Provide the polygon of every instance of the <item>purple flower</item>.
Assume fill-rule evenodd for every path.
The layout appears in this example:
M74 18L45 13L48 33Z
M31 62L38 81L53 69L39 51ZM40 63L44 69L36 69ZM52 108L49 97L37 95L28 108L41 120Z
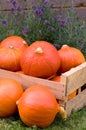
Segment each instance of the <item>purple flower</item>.
M5 26L9 25L8 24L8 21L6 20L2 20L2 24Z
M42 0L43 3L46 4L48 3L48 0Z
M44 23L45 25L49 25L50 24L48 20L45 20Z
M14 7L13 6L10 10L12 14L15 14L15 10L16 11Z
M56 29L52 26L50 26L50 30L53 31Z
M58 49L60 46L58 43L54 43L54 46Z
M14 0L12 3L15 8L17 3L17 2Z
M29 29L26 27L22 30L22 33L25 37L27 34Z
M41 16L43 13L43 9L44 8L40 7L36 9L35 12L36 15Z
M18 6L17 9L19 11L23 10L22 9L22 6Z

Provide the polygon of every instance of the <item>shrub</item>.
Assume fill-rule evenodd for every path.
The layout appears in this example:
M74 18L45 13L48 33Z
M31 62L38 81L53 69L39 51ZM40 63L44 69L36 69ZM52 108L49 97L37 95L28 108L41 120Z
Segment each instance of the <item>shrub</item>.
M9 20L9 18L7 15L3 20L3 17L1 18L0 23L0 35L1 33L0 40L9 35L20 35L27 40L27 42L31 44L33 42L37 40L45 40L54 44L57 49L59 49L63 44L67 44L71 46L77 47L79 49L86 55L85 53L86 51L86 45L85 47L86 41L86 22L78 18L77 17L76 11L74 7L73 6L70 8L65 10L63 9L58 11L53 9L53 3L47 0L40 0L35 2L35 0L31 0L29 4L28 5L30 10L25 13L23 9L22 8L21 3L18 3L18 0L7 0L8 3L9 1L11 5L10 14L12 15L12 19Z

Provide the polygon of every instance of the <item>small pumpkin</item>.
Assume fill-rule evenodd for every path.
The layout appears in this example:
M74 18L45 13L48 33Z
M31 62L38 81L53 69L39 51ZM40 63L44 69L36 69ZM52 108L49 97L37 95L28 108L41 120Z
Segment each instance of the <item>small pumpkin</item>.
M76 89L75 91L74 91L67 96L68 101L69 100L75 97L77 93ZM61 75L58 75L53 78L50 80L57 82L62 82L61 79Z
M12 71L16 71L21 70L20 63L20 59L23 53L22 50L21 50L17 48L12 47L14 46L10 46L7 48L4 47L0 48L0 68L3 69L9 70Z
M46 78L47 78L55 74L58 70L60 66L60 60L59 56L55 47L48 42L46 41L37 41L33 43L32 43L26 50L23 54L20 61L21 67L21 68L24 72L25 74L37 77Z
M35 125L42 128L49 126L54 120L55 116L59 113L63 115L64 118L66 118L66 113L62 107L60 107L56 100L55 96L52 93L49 89L44 86L32 86L29 88L27 88L21 97L17 102L19 114L21 119L27 126L31 126Z
M13 79L9 78L2 78L4 79L0 79L0 118L11 116L17 111L16 101L20 98L23 93L23 89L20 83Z
M61 76L59 75L57 75L51 79L52 81L59 82L61 81Z
M20 71L16 71L16 73L20 74L24 74L24 73L21 69Z
M75 67L83 63L84 61L85 63L85 58L82 52L78 49L67 45L63 45L59 51L58 52L61 59L61 63L60 67L59 72L62 73L67 71L74 67Z
M12 35L13 36L10 36L1 41L0 46L1 47L6 47L13 46L22 50L23 52L28 46L28 45L26 41L21 37L20 36L16 36Z

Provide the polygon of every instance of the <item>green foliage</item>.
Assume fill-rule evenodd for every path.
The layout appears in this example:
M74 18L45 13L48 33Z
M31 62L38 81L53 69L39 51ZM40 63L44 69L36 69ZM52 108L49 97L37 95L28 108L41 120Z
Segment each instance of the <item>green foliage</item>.
M6 37L10 35L19 35L23 37L28 43L29 44L37 40L45 40L52 43L58 49L64 44L68 44L68 45L76 47L82 51L85 55L86 57L86 22L78 18L77 19L76 11L74 7L68 8L70 9L65 9L65 10L61 8L61 11L59 8L59 11L53 9L53 3L47 0L40 0L35 2L35 0L31 0L29 4L26 6L29 6L30 10L25 13L24 9L23 11L22 8L21 3L18 3L18 0L7 0L10 4L11 5L9 14L8 17L5 13L4 17L5 16L3 19L3 15L0 15L1 19L0 17L0 41L4 39Z

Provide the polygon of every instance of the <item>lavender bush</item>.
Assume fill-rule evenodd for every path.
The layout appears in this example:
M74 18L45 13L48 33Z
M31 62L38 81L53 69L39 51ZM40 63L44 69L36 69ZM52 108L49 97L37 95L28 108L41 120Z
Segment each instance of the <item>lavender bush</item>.
M54 4L47 0L39 0L39 1L35 3L35 0L31 0L26 6L28 6L30 7L30 11L28 11L25 15L25 13L22 8L21 3L18 3L18 0L5 0L10 3L11 7L10 10L10 14L12 17L12 18L5 15L4 20L2 16L0 19L0 40L1 40L7 36L10 35L19 35L26 39L29 45L30 44L37 40L45 40L50 42L55 45L55 46L58 50L63 44L68 44L70 45L79 48L86 56L86 22L77 18L76 11L73 6L72 8L65 10L67 11L61 10L57 11L52 9Z

